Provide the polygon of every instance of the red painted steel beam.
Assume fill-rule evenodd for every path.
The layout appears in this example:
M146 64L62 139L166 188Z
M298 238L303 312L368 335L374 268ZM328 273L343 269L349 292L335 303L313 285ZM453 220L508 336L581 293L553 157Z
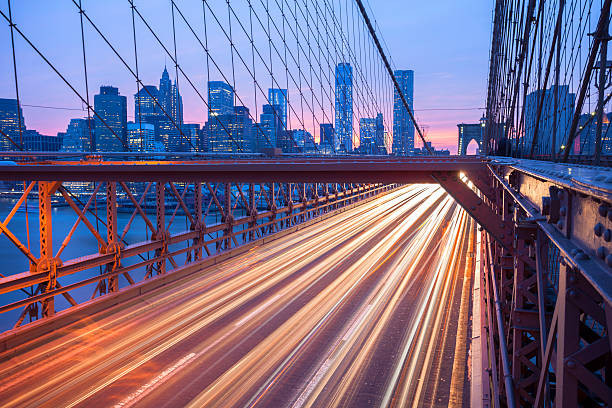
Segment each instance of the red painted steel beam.
M486 170L486 163L478 158L443 158L391 159L351 160L326 159L257 161L258 160L189 162L56 162L33 164L11 165L0 165L0 180L75 181L199 181L230 182L275 182L279 183L300 182L392 183L432 183L431 175L433 171L466 172Z

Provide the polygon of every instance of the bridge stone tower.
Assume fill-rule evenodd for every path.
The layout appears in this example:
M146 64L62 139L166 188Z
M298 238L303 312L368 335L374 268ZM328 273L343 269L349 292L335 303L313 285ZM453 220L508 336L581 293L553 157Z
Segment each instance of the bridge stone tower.
M468 124L462 123L457 125L458 127L458 155L466 155L467 147L472 140L474 140L477 142L479 151L482 151L482 145L486 119L483 116L478 124Z

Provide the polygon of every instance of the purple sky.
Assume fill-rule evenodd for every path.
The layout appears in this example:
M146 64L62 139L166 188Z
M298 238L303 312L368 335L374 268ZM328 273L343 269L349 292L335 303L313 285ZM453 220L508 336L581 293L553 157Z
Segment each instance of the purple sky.
M426 128L429 139L438 147L446 147L456 152L457 123L472 123L477 121L483 112L478 110L426 110L450 108L479 108L485 105L492 2L482 0L462 1L441 0L436 2L396 0L370 0L370 6L397 69L413 69L415 73L414 105L418 121ZM81 94L85 96L79 19L77 10L71 1L24 0L12 2L15 22ZM70 118L83 116L82 105L78 98L21 38L16 37L17 60L20 94L27 126L46 134L54 134L65 129ZM128 117L133 114L133 94L136 88L134 79L94 31L86 24L85 31L91 104L100 84L109 84L119 87L121 94L128 96ZM127 1L117 0L101 1L83 0L83 7L130 65L134 66L131 18ZM171 79L175 77L174 69L160 47L141 23L137 26L139 74L145 83L157 85L165 62L168 63ZM202 48L184 26L177 25L178 59L202 97L206 98L205 82L207 78ZM135 2L167 47L172 45L172 32L169 0L140 0ZM0 29L0 97L15 97L9 30L4 21ZM185 108L185 121L204 123L206 108L199 95L179 76ZM216 23L209 22L209 45L221 67L231 66L229 48ZM198 34L203 38L202 8L199 0L181 0L177 2ZM255 115L253 85L246 70L237 68L236 81L237 92ZM244 21L248 21L247 0L232 0L232 4ZM270 86L263 68L256 65L263 90ZM225 7L225 0L208 0L213 7ZM36 105L70 108L75 110L39 108L26 105ZM262 33L255 29L255 38L265 43ZM259 94L257 104L260 112L263 99ZM220 79L212 68L210 79ZM0 8L6 15L8 7L3 3ZM390 126L390 115L387 109L385 119ZM227 18L227 8L219 14ZM239 29L234 25L235 36ZM331 110L325 108L326 116Z

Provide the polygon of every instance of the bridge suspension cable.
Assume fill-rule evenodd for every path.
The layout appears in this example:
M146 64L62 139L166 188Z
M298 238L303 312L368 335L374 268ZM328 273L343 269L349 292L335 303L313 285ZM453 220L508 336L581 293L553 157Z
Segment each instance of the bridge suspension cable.
M610 1L579 0L570 2L564 0L546 1L531 0L527 1L496 1L492 36L486 116L485 150L488 154L557 160L586 160L598 163L602 154L609 154L608 140L609 124L608 112L611 66L607 58L607 46L609 39Z
M246 0L246 4L230 0L202 0L200 12L194 4L169 0L167 14L146 3L130 0L109 4L102 8L94 3L81 0L70 0L78 15L77 25L80 42L83 85L78 85L69 65L78 66L69 54L60 60L48 50L48 39L38 38L23 16L21 9L0 11L13 32L25 43L24 54L34 53L73 94L86 110L87 131L89 148L104 146L99 139L101 134L108 134L117 148L129 152L143 149L143 139L136 145L128 145L126 133L107 121L92 101L92 85L110 82L125 90L127 79L135 82L134 104L127 103L127 117L132 118L141 134L150 110L155 110L155 119L164 123L162 132L156 128L156 137L167 151L224 151L242 153L264 147L279 147L289 152L321 153L321 139L331 136L321 132L322 125L333 125L335 132L332 151L348 153L359 147L368 154L386 154L391 148L393 105L393 92L397 92L427 150L431 150L395 78L387 55L361 1L339 0L297 0ZM151 84L152 63L162 57L171 65L174 78L170 83L169 103ZM34 102L32 92L19 92L16 44L12 39L13 69L18 110L25 107L28 112L49 104ZM229 92L232 106L220 116L217 107L209 106L218 89ZM360 131L371 123L377 123L372 147L361 146ZM245 146L243 126L251 127L256 148ZM186 112L202 128L196 137L184 119ZM125 25L115 26L108 25L111 14ZM57 116L68 122L70 114L58 111ZM45 5L63 12L67 5ZM60 35L53 47L62 47ZM70 21L68 17L63 29L69 31ZM35 64L28 71L41 69Z

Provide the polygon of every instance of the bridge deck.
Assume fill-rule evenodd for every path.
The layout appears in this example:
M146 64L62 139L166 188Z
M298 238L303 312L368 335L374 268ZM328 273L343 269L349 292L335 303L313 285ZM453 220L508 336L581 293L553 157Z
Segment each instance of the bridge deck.
M67 406L235 406L250 403L261 406L302 406L313 402L317 405L372 406L393 399L406 402L418 401L447 406L449 400L468 401L465 360L471 271L465 262L473 228L468 216L437 186L406 187L289 235L278 239L126 303L120 304L0 355L0 399L6 405Z

